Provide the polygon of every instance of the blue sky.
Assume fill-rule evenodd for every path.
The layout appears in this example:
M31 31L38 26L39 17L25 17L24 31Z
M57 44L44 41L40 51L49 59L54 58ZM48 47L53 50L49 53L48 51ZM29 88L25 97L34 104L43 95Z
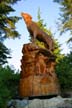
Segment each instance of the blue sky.
M42 20L43 18L45 23L46 21L47 25L47 26L50 30L51 28L52 33L53 33L55 38L58 39L59 43L62 44L61 50L62 49L63 49L62 53L68 53L69 51L67 45L66 46L65 42L67 39L69 34L66 33L66 35L64 34L63 36L59 36L59 31L58 33L56 26L57 28L56 23L57 19L59 16L59 6L58 4L53 2L53 0L22 0L13 6L16 11L13 13L10 14L12 15L16 15L21 17L21 12L26 12L30 14L31 14L31 17L32 15L34 21L37 21L37 16L38 8L40 8ZM11 49L11 53L12 59L7 60L9 61L9 65L13 65L14 66L16 70L20 69L21 62L20 61L22 57L22 50L23 44L24 44L29 42L29 34L27 30L26 26L23 20L23 19L19 21L16 25L17 30L18 30L21 35L20 39L17 38L13 40L14 39L6 39L4 43L5 43L6 46L10 49Z

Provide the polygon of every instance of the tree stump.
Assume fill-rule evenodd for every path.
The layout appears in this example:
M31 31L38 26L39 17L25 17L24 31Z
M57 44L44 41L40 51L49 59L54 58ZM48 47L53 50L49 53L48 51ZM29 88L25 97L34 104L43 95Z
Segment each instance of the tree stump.
M55 66L56 64L55 59L56 59L54 55L49 51L46 49L41 48L36 45L32 44L34 43L30 43L28 44L24 44L23 47L22 52L23 54L21 62L21 66L20 81L19 88L20 96L24 98L25 97L40 96L54 95L58 95L60 91L59 86L59 85L56 73L55 72Z

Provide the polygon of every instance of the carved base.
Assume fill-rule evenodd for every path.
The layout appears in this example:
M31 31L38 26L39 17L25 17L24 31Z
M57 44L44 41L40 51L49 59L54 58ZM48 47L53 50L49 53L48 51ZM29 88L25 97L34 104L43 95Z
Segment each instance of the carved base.
M39 96L52 95L58 95L60 90L59 87L58 81L57 77L55 73L55 67L56 63L55 62L55 57L50 53L52 52L50 52L45 49L39 48L39 47L35 45L30 43L31 44L28 44L24 45L22 50L23 56L21 62L21 72L20 87L20 96L23 97Z
M35 96L39 96L54 95L58 95L59 93L58 85L56 76L54 73L53 76L30 76L26 78L22 79L20 79L20 96L23 97Z

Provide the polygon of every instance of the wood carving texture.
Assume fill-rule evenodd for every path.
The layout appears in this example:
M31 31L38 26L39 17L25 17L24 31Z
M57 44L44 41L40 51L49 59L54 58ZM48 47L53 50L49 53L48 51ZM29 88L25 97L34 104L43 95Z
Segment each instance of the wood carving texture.
M23 47L22 52L23 54L21 62L21 71L20 75L21 73L20 82L20 96L22 97L37 96L53 95L58 94L59 92L59 86L57 77L55 71L55 67L56 63L55 62L55 58L50 52L45 49L40 48L32 43L28 43L30 44L24 44Z

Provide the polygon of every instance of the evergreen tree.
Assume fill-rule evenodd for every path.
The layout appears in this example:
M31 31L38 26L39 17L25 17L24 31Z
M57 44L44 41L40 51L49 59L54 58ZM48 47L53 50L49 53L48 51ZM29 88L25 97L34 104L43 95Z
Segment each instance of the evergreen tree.
M2 65L6 63L7 63L7 58L10 58L9 53L10 55L10 50L7 48L6 47L1 41L0 44L0 65Z
M19 37L20 35L19 34L16 30L15 23L17 23L20 18L16 16L12 16L8 15L11 13L9 12L14 12L15 11L12 7L12 5L16 3L16 2L20 0L1 0L0 5L0 40L2 40L8 37L15 38L15 37Z
M59 79L60 84L61 86L61 90L65 91L63 90L67 91L71 90L72 92L72 52L69 53L71 54L68 54L62 58L59 62L56 67L56 72Z
M60 44L59 44L57 39L54 39L54 37L50 29L47 29L47 24L43 22L45 21L41 18L41 13L39 8L37 17L38 19L38 23L37 21L38 26L48 34L49 37L50 35L54 42L55 51L54 49L53 54L57 57L56 62L57 62L65 56L62 54L61 53ZM40 47L44 48L45 47L43 42L41 42L37 40L36 41L36 45L37 43Z
M16 16L11 16L9 15L11 11L12 12L16 11L12 8L12 4L13 5L19 1L21 0L0 0L0 65L7 63L7 58L9 58L10 51L9 51L7 47L6 49L6 47L3 43L4 39L9 38L15 38L20 36L21 35L17 32L19 31L16 31L16 29L15 25L18 21L20 18Z
M53 0L56 2L60 4L60 11L61 11L59 20L58 25L59 23L59 29L61 33L61 34L67 31L70 31L71 34L72 35L72 0ZM71 35L71 39L70 37L68 41L68 42L72 42L72 37Z
M10 101L12 98L16 98L18 95L18 90L19 80L20 78L19 71L15 72L16 71L10 68L12 67L6 66L4 67L0 66L0 108L7 108L7 104L9 100Z

